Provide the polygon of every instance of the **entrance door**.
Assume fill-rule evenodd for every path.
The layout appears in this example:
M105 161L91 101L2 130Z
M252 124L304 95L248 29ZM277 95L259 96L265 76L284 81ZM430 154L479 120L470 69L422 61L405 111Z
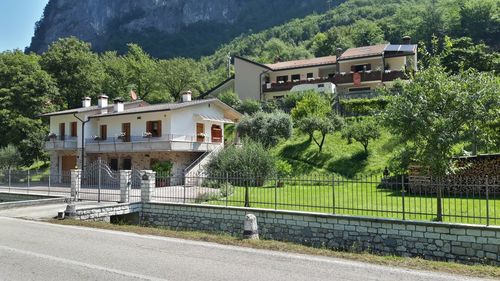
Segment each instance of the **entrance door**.
M60 123L59 126L59 130L60 140L65 140L65 123Z
M122 132L126 134L125 135L123 138L123 141L126 142L130 142L131 138L131 127L130 123L123 123L122 126Z
M212 142L214 143L218 143L222 142L222 131L221 126L217 125L212 125L211 132L212 138Z
M76 156L62 156L62 172L64 173L68 173L71 169L75 169L77 161L77 160Z

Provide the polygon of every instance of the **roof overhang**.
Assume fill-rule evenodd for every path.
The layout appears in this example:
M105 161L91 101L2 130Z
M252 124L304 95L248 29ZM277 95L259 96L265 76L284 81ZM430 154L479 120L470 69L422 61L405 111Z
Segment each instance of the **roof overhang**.
M233 124L236 123L232 120L225 118L214 116L207 115L201 114L195 114L195 118L196 120L213 122L229 124Z

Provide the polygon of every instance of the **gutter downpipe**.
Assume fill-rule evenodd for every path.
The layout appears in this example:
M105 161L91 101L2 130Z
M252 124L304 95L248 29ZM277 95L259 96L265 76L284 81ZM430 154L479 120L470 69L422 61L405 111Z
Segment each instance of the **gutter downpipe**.
M262 72L261 72L259 76L259 80L260 84L259 82L260 96L260 101L263 101L263 89L262 85L263 87L262 79L263 75L269 73L270 71L271 70L266 70Z
M77 113L73 113L73 116L81 122L82 126L81 135L82 133L81 139L82 143L81 166L81 185L79 186L83 186L85 165L84 166L85 156L85 134L84 136L85 130L85 124L89 122L90 120L88 117L86 121L85 121L79 118L76 114Z

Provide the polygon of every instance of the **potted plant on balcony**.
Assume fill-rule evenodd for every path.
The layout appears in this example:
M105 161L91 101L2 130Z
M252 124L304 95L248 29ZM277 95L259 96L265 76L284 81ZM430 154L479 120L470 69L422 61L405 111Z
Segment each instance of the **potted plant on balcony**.
M173 166L173 162L169 160L166 160L158 162L152 166L152 170L156 172L156 187L161 187L170 186L171 171L172 171Z
M92 137L94 141L100 141L103 139L99 136L94 136Z
M127 136L125 132L121 132L117 137L117 139L124 141L126 140L126 136Z
M151 138L152 137L152 133L150 132L144 132L143 135L144 138Z
M56 134L51 132L51 133L48 134L47 137L48 140L52 141L56 140L57 136Z
M198 133L197 136L197 141L200 142L204 142L205 138L206 138L206 134L204 133Z

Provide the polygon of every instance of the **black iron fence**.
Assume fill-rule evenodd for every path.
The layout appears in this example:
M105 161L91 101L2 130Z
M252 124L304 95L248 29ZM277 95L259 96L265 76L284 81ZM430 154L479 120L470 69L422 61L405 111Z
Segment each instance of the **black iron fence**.
M172 176L157 174L157 186L153 199L159 201L194 203L215 205L302 211L410 220L438 221L490 225L500 225L500 177L480 177L415 178L402 176L387 177L381 176L362 176L349 178L333 175L313 175L297 177L265 177L234 174Z

